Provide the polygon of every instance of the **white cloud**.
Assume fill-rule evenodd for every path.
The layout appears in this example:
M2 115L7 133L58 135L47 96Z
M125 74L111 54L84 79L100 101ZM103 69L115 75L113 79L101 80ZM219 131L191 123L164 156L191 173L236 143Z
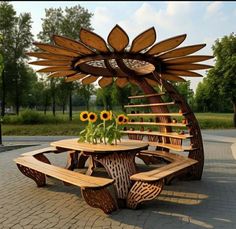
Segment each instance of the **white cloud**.
M215 1L211 3L207 6L206 12L207 10L207 14L211 14L211 15L219 13L221 8L223 4L223 2L219 1Z

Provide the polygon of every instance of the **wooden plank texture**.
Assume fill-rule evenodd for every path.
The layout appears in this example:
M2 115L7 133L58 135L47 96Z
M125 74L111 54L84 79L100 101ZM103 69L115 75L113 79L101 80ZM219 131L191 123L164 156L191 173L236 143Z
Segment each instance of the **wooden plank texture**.
M147 104L136 104L128 105L124 105L125 108L140 107L146 107L161 106L173 105L176 103L172 102L168 102L166 103L161 103Z
M134 99L147 98L156 96L160 96L165 94L165 92L160 93L148 94L141 95L131 96L127 97L130 99Z

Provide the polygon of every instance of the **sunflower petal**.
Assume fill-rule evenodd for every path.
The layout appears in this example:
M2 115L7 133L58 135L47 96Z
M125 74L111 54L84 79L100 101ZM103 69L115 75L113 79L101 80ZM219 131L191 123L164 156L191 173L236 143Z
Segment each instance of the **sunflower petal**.
M39 72L52 72L61 71L65 71L72 70L70 66L58 66L54 67L49 67L38 70L36 71Z
M88 76L90 75L79 73L76 74L71 76L68 76L65 80L65 82L72 82L76 80L79 80L86 77L87 76Z
M154 28L155 27L153 27L149 29L140 34L133 40L130 50L130 52L139 52L149 47L155 42L156 38L156 32Z
M126 48L129 43L129 38L125 31L118 25L116 25L112 30L108 36L108 42L112 48L116 51L122 51Z
M57 45L65 48L71 49L83 54L94 54L94 52L81 43L77 41L70 39L69 38L57 35L55 35L54 34L53 39Z
M149 85L155 86L159 86L159 83L155 80L147 78L145 78L145 79Z
M171 58L183 56L191 54L201 49L207 45L205 44L198 44L200 45L195 45L183 47L176 49L173 50L165 53L158 56L158 58L162 59L166 59Z
M111 84L113 81L112 77L105 77L101 78L98 82L99 86L102 87L102 88L107 86Z
M171 74L167 74L163 73L165 74L161 74L161 78L165 80L175 81L182 82L186 82L186 80L178 76Z
M202 77L202 75L198 73L190 71L184 70L168 70L164 73L170 74L168 73L175 75L182 76L197 77Z
M51 76L52 78L55 77L55 78L58 77L63 77L75 74L76 72L77 71L70 70L68 71L55 72L47 76L50 78Z
M45 59L56 60L71 60L74 58L67 56L54 54L50 53L46 53L42 52L41 53L37 52L39 53L35 52L29 52L25 54L29 56Z
M211 68L214 66L199 64L180 64L178 65L167 65L167 71L168 69L179 70L198 70Z
M68 50L54 45L48 44L38 43L37 42L33 43L33 44L41 49L50 53L62 55L73 57L77 57L81 55L80 54L73 51Z
M29 64L37 65L46 66L69 66L71 65L71 61L69 60L39 60L41 61L37 61L29 62Z
M127 78L117 78L116 81L116 85L121 88L125 87L128 83L128 82Z
M164 63L170 64L174 64L191 63L203 61L214 58L214 56L197 55L196 55L194 56L189 56L178 58L167 60L165 61L164 59Z
M98 78L97 76L91 76L93 75L89 76L85 78L82 80L82 84L85 85L90 84L96 81Z
M162 41L156 44L150 49L148 50L147 54L151 55L155 55L160 53L163 52L170 50L177 47L178 46L184 41L187 35L185 34L177 36L176 36Z
M108 47L107 49L106 43L103 38L102 38L98 35L90 31L83 28L81 28L80 33L80 39L84 44L89 46L101 52L109 52Z

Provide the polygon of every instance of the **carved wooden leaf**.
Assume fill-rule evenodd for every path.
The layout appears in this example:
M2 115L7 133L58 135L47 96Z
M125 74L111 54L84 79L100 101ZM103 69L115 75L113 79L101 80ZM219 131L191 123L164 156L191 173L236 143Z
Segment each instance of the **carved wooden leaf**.
M69 66L71 65L71 61L69 60L39 60L41 61L37 61L29 62L29 64L37 65L46 66Z
M161 74L161 78L165 80L175 81L182 82L186 82L186 80L178 76L171 74L167 74L163 73L165 74Z
M213 67L209 65L197 64L181 64L177 65L167 65L167 71L168 69L179 70L198 70L211 68Z
M74 40L64 37L58 35L54 35L53 38L53 39L57 45L63 47L74 50L80 53L85 54L93 54L95 53L83 44Z
M175 64L190 63L198 62L207 60L215 57L213 56L197 55L193 56L189 56L178 58L168 60L164 60L164 63L171 64Z
M109 52L108 47L107 49L106 43L103 38L102 38L98 35L94 33L83 28L80 31L80 39L84 44L89 46L101 52Z
M76 80L79 80L86 77L87 76L88 76L90 75L79 73L76 74L71 76L68 76L65 80L65 82L72 82Z
M112 30L108 36L108 42L112 48L116 51L122 51L126 48L129 43L129 38L125 31L118 25L116 25Z
M113 80L112 77L105 77L101 78L98 82L99 86L103 88L104 87L108 86L108 85L112 84Z
M130 83L135 85L139 87L139 85L137 81L133 79L129 78L128 79L128 80Z
M156 81L152 79L146 78L145 79L149 85L155 86L159 86L159 83Z
M85 78L82 80L82 84L85 85L90 84L96 81L98 78L97 76L91 76L93 75L89 76Z
M189 46L178 48L174 50L167 52L158 56L158 58L162 59L166 59L171 58L183 56L191 54L201 49L207 45L205 44L198 44L200 45L195 45Z
M38 70L36 71L39 72L52 72L61 71L65 71L72 70L70 66L58 66L54 67L49 67Z
M70 70L68 71L55 72L47 76L50 77L56 77L54 78L59 77L63 77L75 74L76 72L77 71Z
M125 87L128 83L128 82L127 78L120 78L122 77L118 78L117 77L116 81L115 81L117 86L121 88Z
M178 70L167 70L165 73L169 74L168 73L175 75L182 76L197 77L202 77L202 75L198 73L190 71Z
M42 52L43 53L31 52L27 52L29 53L25 53L29 56L40 58L44 59L57 60L71 60L74 58L67 56L54 54L50 53L46 53Z
M50 53L61 55L69 56L72 57L76 57L80 56L80 54L73 51L68 50L60 47L54 46L56 45L47 44L37 43L33 43L33 44L41 49Z
M133 41L131 47L130 52L139 52L149 47L155 42L156 38L156 33L154 27L151 28L145 31L136 37Z
M184 41L187 35L185 34L177 36L176 36L162 41L156 44L150 49L148 50L147 54L154 55L159 54L159 53L167 51L177 47L178 46Z

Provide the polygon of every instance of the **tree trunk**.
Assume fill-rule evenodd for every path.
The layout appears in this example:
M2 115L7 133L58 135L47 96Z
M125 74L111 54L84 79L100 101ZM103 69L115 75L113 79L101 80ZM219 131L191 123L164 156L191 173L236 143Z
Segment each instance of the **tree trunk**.
M72 121L72 90L70 87L69 94L69 120Z
M65 113L65 103L62 104L62 110L64 116Z
M236 98L235 96L232 100L233 106L234 115L233 116L233 124L235 128L236 126Z
M6 91L5 76L5 71L3 68L2 77L2 95L1 110L1 116L4 116L5 114L5 105L6 95Z
M19 93L18 83L19 77L19 73L17 68L16 86L15 84L16 88L15 87L16 92L15 105L15 106L17 117L19 114L19 105L20 107L19 96L20 96Z

